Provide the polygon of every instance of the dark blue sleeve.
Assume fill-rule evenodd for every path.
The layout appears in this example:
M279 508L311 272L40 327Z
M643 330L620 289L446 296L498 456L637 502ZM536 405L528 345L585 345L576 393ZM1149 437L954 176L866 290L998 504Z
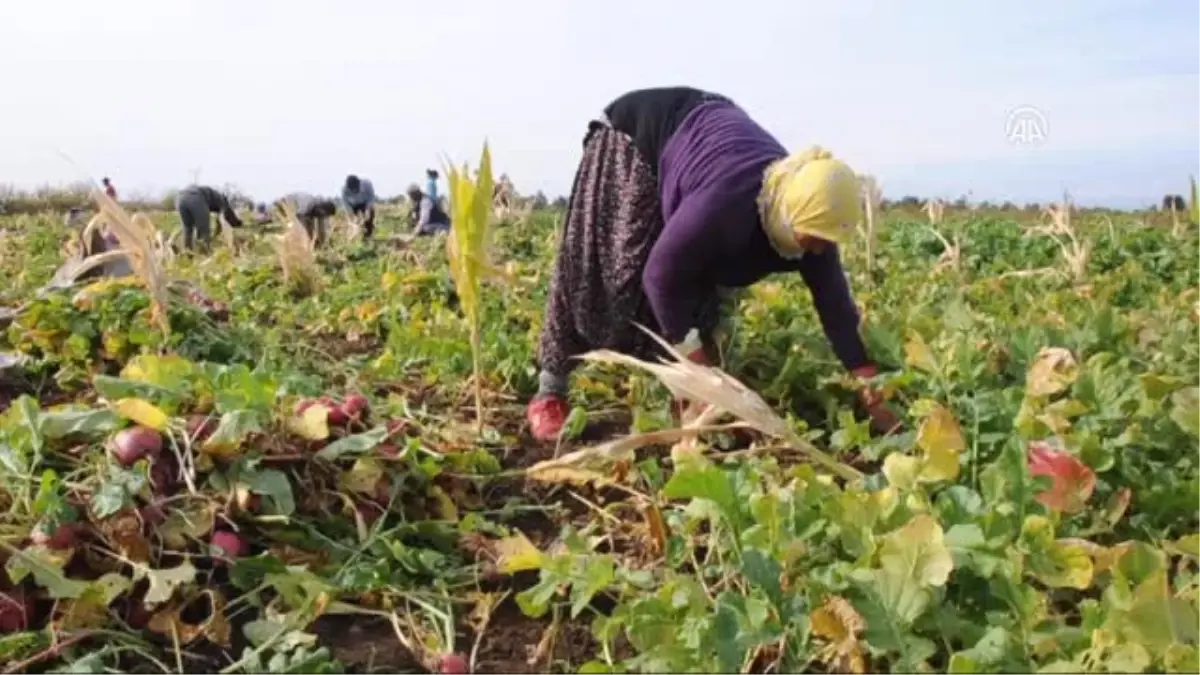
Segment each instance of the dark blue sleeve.
M859 315L844 271L841 265L837 248L831 246L819 254L806 254L800 262L800 272L812 295L814 305L826 336L834 353L849 371L871 363L859 331Z

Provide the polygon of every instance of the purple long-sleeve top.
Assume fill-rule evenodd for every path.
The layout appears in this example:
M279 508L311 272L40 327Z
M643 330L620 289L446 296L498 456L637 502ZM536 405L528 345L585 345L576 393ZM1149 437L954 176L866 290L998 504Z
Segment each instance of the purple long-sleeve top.
M746 287L775 272L799 271L810 290L821 324L834 352L845 367L852 370L871 364L858 330L859 316L835 245L793 261L779 255L769 241L760 220L757 199L768 164L788 154L778 141L737 106L727 101L709 101L694 107L664 145L658 166L665 227L652 250L643 273L644 290L665 339L675 343L681 341L692 327L702 299L720 287Z

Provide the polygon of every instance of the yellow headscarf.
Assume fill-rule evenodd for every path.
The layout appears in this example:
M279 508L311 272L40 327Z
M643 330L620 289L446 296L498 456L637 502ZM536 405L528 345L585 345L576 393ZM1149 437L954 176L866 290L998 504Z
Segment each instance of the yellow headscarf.
M796 234L810 235L843 245L853 234L862 214L859 182L854 172L844 163L833 158L829 151L814 146L773 163L766 169L758 203L763 226L772 244L783 257L798 258L803 252L796 240Z

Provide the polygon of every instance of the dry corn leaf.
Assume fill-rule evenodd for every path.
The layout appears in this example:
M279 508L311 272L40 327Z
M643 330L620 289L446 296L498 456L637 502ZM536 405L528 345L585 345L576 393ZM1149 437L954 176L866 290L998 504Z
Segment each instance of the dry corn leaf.
M759 395L731 376L720 369L695 363L685 357L664 340L644 327L639 326L677 360L670 362L654 363L609 350L592 351L579 357L585 360L603 363L627 365L651 372L679 398L712 406L745 422L767 436L785 440L824 468L845 480L856 481L862 478L861 472L813 446L798 436L787 422L774 412Z
M716 432L747 427L744 423L714 426L700 426L677 429L669 429L633 434L569 453L556 458L539 462L524 471L526 477L544 482L566 482L580 484L600 484L612 482L612 477L596 469L607 469L618 462L633 459L635 451L646 446L670 443L704 433Z

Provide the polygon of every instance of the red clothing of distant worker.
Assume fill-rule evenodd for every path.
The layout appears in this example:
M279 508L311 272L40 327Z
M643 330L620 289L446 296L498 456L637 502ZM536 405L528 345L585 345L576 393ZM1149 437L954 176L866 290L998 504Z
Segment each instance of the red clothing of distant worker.
M102 181L105 191L106 195L113 200L117 200L117 193L109 178L105 177Z

